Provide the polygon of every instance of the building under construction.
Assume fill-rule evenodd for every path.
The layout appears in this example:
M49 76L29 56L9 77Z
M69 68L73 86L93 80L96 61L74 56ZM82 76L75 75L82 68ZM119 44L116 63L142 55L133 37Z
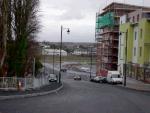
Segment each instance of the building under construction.
M142 9L147 10L149 9L146 7L132 5L120 3L113 2L104 8L102 12L98 12L96 15L96 31L95 35L97 43L97 75L101 75L106 73L108 69L109 70L117 70L118 58L118 51L119 33L119 29L120 17L125 14L129 13L138 9Z

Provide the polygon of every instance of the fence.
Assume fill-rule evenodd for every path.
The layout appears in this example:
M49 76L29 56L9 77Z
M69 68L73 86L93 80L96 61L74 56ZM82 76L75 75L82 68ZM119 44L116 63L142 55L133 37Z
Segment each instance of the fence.
M9 77L0 77L0 89L5 90L19 90L17 89L22 90L34 89L39 88L41 87L49 84L48 78L47 77L33 78L35 77L31 78L25 78Z

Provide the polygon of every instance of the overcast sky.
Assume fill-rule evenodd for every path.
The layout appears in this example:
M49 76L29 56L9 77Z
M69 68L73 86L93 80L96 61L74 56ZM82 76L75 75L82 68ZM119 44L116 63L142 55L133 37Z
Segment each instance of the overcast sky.
M63 25L63 27L67 28L69 27L71 31L69 35L65 32L65 29L63 32L63 41L68 42L94 42L95 40L95 18L96 12L102 9L108 4L114 1L119 2L123 2L138 5L149 5L150 7L150 0L140 0L40 0L40 15L41 27L42 25L41 31L38 36L38 40L40 41L44 41L59 42L60 40L60 26Z

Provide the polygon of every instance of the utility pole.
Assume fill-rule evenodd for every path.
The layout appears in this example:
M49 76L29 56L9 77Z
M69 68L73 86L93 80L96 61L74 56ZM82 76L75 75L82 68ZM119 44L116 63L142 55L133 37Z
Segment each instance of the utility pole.
M53 53L53 75L54 73L54 67L55 55L55 44L54 46L53 50L54 48Z
M57 82L61 83L61 56L62 44L62 38L63 26L61 26L61 35L60 48L60 66L59 77L59 81Z
M91 55L90 53L91 58L90 56L91 60L90 71L90 80L92 76L92 58L93 60L92 56L93 58L92 51L92 47L90 47L90 49L91 53L90 51Z
M33 58L33 77L35 77L35 58Z
M61 53L62 50L62 42L63 34L63 30L67 29L67 33L69 34L70 33L70 29L68 28L63 28L62 24L61 27L61 34L60 47L60 66L59 77L59 81L57 82L61 83L61 62L62 58L61 60L62 52Z
M45 54L46 56L45 47L44 49L44 76L45 74Z
M126 42L125 55L125 69L124 82L124 86L126 86L126 80L127 68L127 42L128 38L127 40L128 31L125 32L126 37L126 39L125 37Z

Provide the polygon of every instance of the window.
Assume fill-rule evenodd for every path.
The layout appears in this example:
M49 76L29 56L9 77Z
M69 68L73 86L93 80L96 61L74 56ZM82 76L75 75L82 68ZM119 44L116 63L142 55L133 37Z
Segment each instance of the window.
M143 35L143 29L140 29L141 39Z
M134 24L135 20L134 15L133 18L131 19L133 19L132 21Z
M135 41L137 37L137 32L133 33L135 34Z
M139 20L139 13L137 16L137 23Z
M129 18L131 17L127 18L127 22L131 22L131 18Z
M136 48L134 48L134 56L136 56Z
M127 54L126 47L124 47L124 53L126 57Z
M123 23L121 20L121 25Z
M141 58L142 54L142 47L139 48L140 50L139 54Z

